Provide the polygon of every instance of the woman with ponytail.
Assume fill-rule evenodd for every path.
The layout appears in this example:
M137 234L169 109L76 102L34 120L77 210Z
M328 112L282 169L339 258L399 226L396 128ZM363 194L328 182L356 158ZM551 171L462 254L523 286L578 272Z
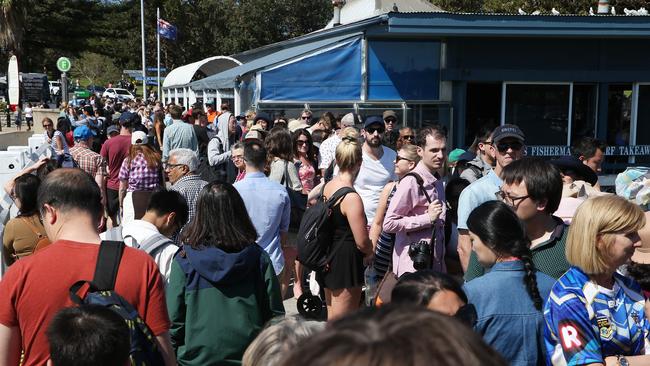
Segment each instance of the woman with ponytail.
M490 272L465 284L464 289L471 304L476 308L477 321L473 328L483 336L484 340L496 350L513 366L528 366L545 365L543 336L544 322L541 310L555 280L541 272L537 272L531 258L530 244L523 225L513 210L501 201L489 201L479 206L470 213L467 222L472 249L476 254L479 263Z

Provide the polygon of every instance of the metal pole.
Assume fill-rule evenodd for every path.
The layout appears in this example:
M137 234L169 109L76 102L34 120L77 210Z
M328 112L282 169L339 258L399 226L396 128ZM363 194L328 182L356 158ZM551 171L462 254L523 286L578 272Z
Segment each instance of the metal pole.
M158 99L160 102L161 98L161 94L160 75L160 11L158 7L157 9L157 62L157 93Z
M144 0L141 0L141 30L142 64L142 95L145 96L146 92L146 69L145 42L144 19Z

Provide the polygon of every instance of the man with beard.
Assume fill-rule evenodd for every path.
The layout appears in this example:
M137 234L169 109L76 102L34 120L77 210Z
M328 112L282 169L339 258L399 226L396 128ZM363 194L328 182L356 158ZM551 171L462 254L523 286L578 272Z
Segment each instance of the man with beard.
M385 124L382 116L369 116L366 120L364 125L363 134L365 141L362 147L363 155L363 161L357 178L354 185L356 192L361 196L368 225L373 222L378 203L382 190L387 183L396 179L394 168L395 161L397 154L394 150L382 145L383 136L385 132Z
M412 172L408 174L400 181L387 209L383 227L384 231L396 234L393 255L393 272L398 276L404 273L416 271L413 261L408 254L409 244L423 240L429 241L432 237L432 227L436 228L436 235L435 242L431 244L431 249L435 254L432 269L439 272L446 272L444 260L444 230L445 208L442 203L445 202L444 187L436 172L443 167L446 157L446 137L444 129L439 126L432 126L421 129L417 137L418 155L422 158Z

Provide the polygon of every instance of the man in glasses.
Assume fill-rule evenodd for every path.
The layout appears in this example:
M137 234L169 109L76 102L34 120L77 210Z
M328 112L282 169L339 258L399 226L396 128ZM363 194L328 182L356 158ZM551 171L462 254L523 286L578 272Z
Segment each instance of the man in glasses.
M384 187L387 183L396 179L394 170L397 153L393 150L383 145L383 138L385 131L385 124L382 117L378 116L368 116L364 124L363 134L365 141L362 146L363 156L363 160L360 171L353 187L361 197L363 202L368 225L373 222L380 195Z
M560 218L552 215L558 209L561 199L563 186L560 171L552 164L539 158L525 157L504 168L501 176L503 184L500 190L496 193L495 197L510 206L525 226L530 245L532 260L537 270L557 279L570 268L565 255L565 245L568 232L568 228ZM478 262L476 255L472 252L465 276L466 282L481 275L485 272Z
M385 127L385 131L383 140L385 145L394 150L398 150L396 148L397 141L399 137L399 133L396 127L398 122L398 118L396 113L392 110L388 110L383 112L383 116Z
M491 140L495 153L496 166L483 177L468 186L461 194L459 199L458 216L458 228L459 232L458 245L458 251L463 269L466 271L471 250L471 245L466 221L472 210L485 202L496 199L495 193L499 191L503 183L501 176L504 168L514 161L518 160L523 156L524 150L524 142L525 138L524 134L518 126L510 124L504 124L494 129Z

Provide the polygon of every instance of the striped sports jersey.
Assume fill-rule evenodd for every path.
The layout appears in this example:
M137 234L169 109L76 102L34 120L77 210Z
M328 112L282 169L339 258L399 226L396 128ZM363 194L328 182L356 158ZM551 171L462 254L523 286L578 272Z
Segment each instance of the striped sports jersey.
M640 287L636 282L617 273L614 276L615 283L612 289L603 288L589 279L588 275L576 267L571 267L554 285L544 310L544 316L546 325L544 335L547 354L547 364L555 366L576 365L595 363L604 363L604 357L618 355L641 355L650 350L648 339L649 324L644 313L644 301Z

